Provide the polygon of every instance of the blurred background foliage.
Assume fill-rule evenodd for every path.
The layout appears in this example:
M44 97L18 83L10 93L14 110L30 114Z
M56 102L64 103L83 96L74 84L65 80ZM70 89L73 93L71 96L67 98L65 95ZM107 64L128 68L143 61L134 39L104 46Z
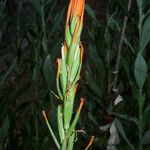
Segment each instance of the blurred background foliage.
M57 97L55 81L57 65L56 60L60 55L60 50L63 42L66 11L68 5L68 1L56 0L0 0L0 150L32 150L37 150L56 149L50 136L47 128L41 114L42 109L48 111L48 117L53 129L57 132L56 110L59 103ZM138 127L137 123L138 111L138 86L134 74L135 60L139 50L139 36L138 32L139 11L136 0L132 0L130 12L128 9L128 1L120 0L86 0L84 27L82 35L82 39L85 50L83 66L76 99L77 105L81 96L86 99L86 103L80 117L77 129L86 131L86 134L78 133L75 145L75 149L83 149L90 139L91 135L95 135L95 139L92 149L97 150L101 150L108 149L107 144L110 137L109 130L101 130L104 125L111 124L116 118L116 125L119 135L120 142L117 144L118 150L138 149ZM144 150L150 149L149 145L150 141L150 77L150 54L148 50L150 47L149 43L150 37L150 0L143 0L143 13L147 15L145 29L145 35L142 39L147 42L143 55L147 68L147 77L143 89L143 97L145 101L143 111L143 139ZM117 84L118 92L114 92L113 87L115 66L118 53L118 47L125 15L128 19L126 26L125 35L123 39L120 67ZM112 105L119 94L123 100L116 106Z

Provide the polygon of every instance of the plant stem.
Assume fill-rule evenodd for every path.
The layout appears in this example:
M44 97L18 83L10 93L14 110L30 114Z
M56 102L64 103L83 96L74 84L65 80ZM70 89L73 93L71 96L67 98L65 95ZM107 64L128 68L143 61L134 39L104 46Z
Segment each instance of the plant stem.
M73 131L73 133L70 137L68 143L68 150L73 150L74 140L75 137L75 133Z
M47 42L46 29L45 20L45 16L44 7L43 0L42 0L41 13L42 24L43 34L43 40L42 38L43 42L42 40L43 44L43 48L46 53L47 53L48 49Z
M139 8L139 26L138 24L139 32L139 48L140 52L142 52L141 41L142 25L142 19L143 21L142 16L142 1L140 1Z
M107 67L108 73L107 71L108 84L107 90L109 94L111 91L111 85L110 72L111 68L110 63L110 45L107 52Z
M121 56L122 50L123 39L124 37L127 24L128 16L125 16L122 29L121 36L120 40L118 53L117 58L115 69L115 74L114 81L113 90L116 91L117 91L117 87L118 77L120 65ZM131 5L132 0L129 0L128 5L128 11L130 11Z
M139 103L138 101L139 105L139 150L142 150L142 131L143 133L142 121L143 115L142 117L143 104L142 93L142 89L139 89Z
M139 89L139 103L138 101L139 107L139 150L140 150L144 149L142 147L142 136L143 128L142 121L143 115L142 117L143 103L144 103L142 97L142 89ZM143 20L142 15L142 1L139 1L139 26L138 24L139 32L139 52L141 52L142 54L143 48L142 50L141 44L142 38L141 40L142 28L142 24Z
M66 150L67 148L67 137L65 137L65 139L63 141L61 150Z

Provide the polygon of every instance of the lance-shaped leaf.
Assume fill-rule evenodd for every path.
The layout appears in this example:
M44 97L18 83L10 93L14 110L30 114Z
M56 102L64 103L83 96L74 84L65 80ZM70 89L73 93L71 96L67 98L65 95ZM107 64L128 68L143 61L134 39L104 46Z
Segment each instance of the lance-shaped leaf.
M54 141L56 146L57 146L58 149L60 149L60 146L58 141L51 127L47 118L46 113L45 111L42 111L42 113L48 128L52 137Z
M68 130L70 125L70 114L71 116L70 112L71 104L70 100L65 100L64 105L64 126L65 130Z
M59 82L60 70L61 63L60 59L57 59L58 67L56 81L57 91L61 100L63 100L63 98L60 88Z
M60 68L61 66L60 71L60 79L63 92L64 96L66 92L67 82L67 74L66 61L64 51L64 45L62 48L62 57L61 64Z
M58 127L59 135L61 139L61 144L62 142L65 138L65 135L63 123L63 115L62 106L60 105L58 106L57 115L57 119Z
M140 52L139 52L136 59L135 63L135 67L134 72L135 78L139 88L142 89L146 79L147 73L147 65L145 61L145 60Z
M72 86L72 88L71 86L67 92L67 94L64 104L64 123L65 129L68 129L70 125L71 120L73 112L73 107L75 95L74 94L74 86Z
M141 50L143 51L146 47L150 41L150 17L149 15L143 25L142 32L142 36L141 41L142 39L141 44Z
M115 121L115 125L118 131L125 140L132 150L134 150L134 147L128 139L125 132L123 127L120 121L118 121L120 120L116 118Z
M68 133L69 137L71 136L76 126L77 122L79 118L80 113L84 103L84 99L83 98L79 99L81 100L77 113L72 123L70 128L69 129Z
M70 47L71 42L72 38L70 31L69 26L67 26L65 32L65 38L67 46L68 47Z
M143 134L142 143L143 145L148 144L150 144L150 130L146 131L148 132L145 132L144 136Z
M73 17L71 21L71 26L70 24L71 30L71 34L73 35L75 31L76 26L78 21L78 17Z
M80 63L80 50L79 46L78 46L75 53L73 60L74 64L73 62L73 65L71 69L70 80L71 84L74 80L78 72L79 67Z

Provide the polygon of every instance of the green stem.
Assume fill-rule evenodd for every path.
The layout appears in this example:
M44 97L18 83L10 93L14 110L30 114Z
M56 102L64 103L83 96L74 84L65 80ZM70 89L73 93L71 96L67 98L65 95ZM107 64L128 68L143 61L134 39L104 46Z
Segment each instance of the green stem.
M67 137L65 137L65 139L63 141L61 150L67 150Z
M42 0L41 13L42 24L43 34L43 42L42 40L43 44L43 48L46 53L48 52L48 48L47 41L46 31L45 18L44 7L43 0Z
M142 135L143 129L142 125L143 127L142 122L142 117L143 119L142 115L143 105L142 93L142 89L139 89L139 150L142 150Z
M142 52L141 41L142 27L142 10L143 9L139 8L139 48L140 52Z
M138 101L139 105L139 150L140 150L144 149L142 147L142 135L143 129L142 120L142 116L143 104L142 93L142 89L139 89L139 103ZM142 24L143 20L142 15L142 1L138 1L140 2L139 7L139 27L138 25L139 31L139 50L142 54L141 40L143 39L141 39L142 29Z
M74 141L75 135L74 131L73 133L70 137L68 143L68 149L66 150L73 150Z
M108 69L107 75L108 83L108 87L107 88L109 94L111 90L111 84L110 71L111 70L110 65L110 45L107 51L107 71Z

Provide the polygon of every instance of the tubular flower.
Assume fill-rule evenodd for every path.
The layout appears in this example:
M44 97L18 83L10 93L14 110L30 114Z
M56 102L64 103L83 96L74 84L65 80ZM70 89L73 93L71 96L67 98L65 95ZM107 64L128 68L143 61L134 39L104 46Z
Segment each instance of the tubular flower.
M74 25L73 32L74 30L72 41L75 42L75 40L76 40L80 25L81 27L83 23L84 9L84 0L71 0L69 6L67 14L66 27L66 29L69 25L69 21L71 22L72 20L75 24Z
M65 30L67 38L65 40L65 45L67 46L67 50L68 49L72 41L74 44L75 42L79 42L81 40L77 38L81 37L80 36L82 29L83 24L84 8L84 0L71 0L69 6L67 13L66 26Z
M77 81L78 81L80 77L80 73L82 64L83 56L84 49L81 43L80 38L83 26L84 6L84 0L70 0L70 3L68 8L67 15L65 30L65 36L64 43L61 49L61 59L57 59L58 65L57 80L57 88L59 96L63 103L59 106L59 108L57 112L57 119L59 123L58 126L59 135L63 135L59 138L61 139L62 147L62 149L65 149L68 145L68 149L72 149L73 144L74 140L75 127L81 110L83 105L83 99L81 99L79 110L77 110L77 114L76 114L75 118L72 118L74 103L74 101L77 89ZM66 141L68 141L67 145L66 142Z

